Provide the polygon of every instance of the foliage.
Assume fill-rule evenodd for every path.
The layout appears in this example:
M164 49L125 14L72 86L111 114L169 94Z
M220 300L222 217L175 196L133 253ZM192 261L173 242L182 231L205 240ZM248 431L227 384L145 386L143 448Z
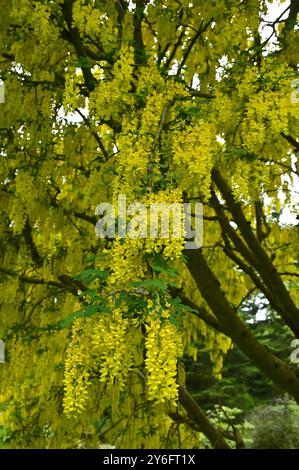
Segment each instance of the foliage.
M252 434L252 439L251 448L274 449L278 448L285 449L298 448L299 444L299 406L292 400L284 398L279 399L275 403L258 407L249 418L254 427Z
M243 419L252 412L254 408L272 401L281 395L280 389L262 374L260 370L237 348L232 348L226 355L222 371L222 380L218 381L211 372L212 368L207 348L204 344L203 338L199 337L198 342L198 361L194 362L189 358L185 357L186 365L186 381L191 392L203 409L208 410L216 403L232 408L240 408L242 412L239 417ZM283 327L280 320L275 313L268 308L263 310L265 316L264 320L256 320L257 305L261 308L262 301L254 298L247 301L243 308L243 313L246 317L251 330L257 338L283 360L287 361L290 355L292 335L287 327Z

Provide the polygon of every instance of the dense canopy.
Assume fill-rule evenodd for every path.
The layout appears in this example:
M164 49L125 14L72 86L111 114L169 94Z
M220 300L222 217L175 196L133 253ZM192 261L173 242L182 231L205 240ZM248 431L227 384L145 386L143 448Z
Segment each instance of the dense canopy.
M5 102L0 105L0 338L5 342L5 363L0 364L0 446L50 448L115 446L121 448L198 448L206 437L215 448L238 444L235 432L224 432L208 416L188 389L187 374L194 364L205 367L200 347L206 347L214 376L221 384L223 362L228 351L237 347L264 376L299 402L299 368L257 338L244 308L249 300L264 302L291 338L299 338L298 281L298 230L293 214L298 176L296 133L298 129L297 63L299 50L296 24L298 1L284 2L274 19L272 4L263 0L134 0L55 0L51 1L1 0L0 55L0 76L5 88ZM97 207L102 201L116 204L120 195L126 195L127 203L203 203L203 243L199 249L185 249L184 238L129 238L117 234L113 240L96 237Z

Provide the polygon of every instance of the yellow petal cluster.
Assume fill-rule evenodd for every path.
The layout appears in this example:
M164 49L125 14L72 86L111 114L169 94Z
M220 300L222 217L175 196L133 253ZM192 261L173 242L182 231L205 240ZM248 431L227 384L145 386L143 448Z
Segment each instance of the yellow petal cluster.
M146 350L146 357L145 361L147 376L147 387L149 399L161 403L168 400L176 402L178 396L178 385L176 381L177 371L177 364L178 358L183 354L182 340L178 331L173 325L166 321L159 318L155 318L150 321L146 328L147 332L145 344Z

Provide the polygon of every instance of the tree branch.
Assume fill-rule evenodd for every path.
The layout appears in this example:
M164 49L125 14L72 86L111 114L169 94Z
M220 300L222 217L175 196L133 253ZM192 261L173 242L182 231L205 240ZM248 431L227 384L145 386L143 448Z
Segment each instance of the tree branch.
M228 449L229 447L224 438L220 430L219 430L210 422L208 418L190 394L184 386L180 384L179 391L179 398L180 402L187 412L191 420L195 422L199 429L210 441L213 447L217 449Z
M220 325L225 331L229 331L229 336L244 354L262 371L281 388L294 397L297 402L299 402L299 375L296 370L292 368L269 351L258 341L245 324L238 316L236 309L231 306L222 290L219 282L205 260L201 250L186 250L186 254L188 259L188 267L190 272L193 277L202 296L207 303L218 320Z
M191 40L184 54L181 62L178 68L177 72L177 76L180 74L182 69L185 64L192 49L195 43L202 33L206 31L210 25L212 21L212 19L209 21L204 25L204 21L202 21L200 27Z
M170 292L173 297L179 297L183 303L191 308L197 312L191 312L194 314L210 326L221 333L228 334L229 332L224 330L220 325L216 317L210 314L204 306L199 306L192 300L188 297L179 289L174 288L170 288Z
M276 269L271 260L261 245L246 219L241 207L240 203L235 200L232 190L227 181L223 178L218 169L214 168L212 172L212 178L217 186L226 202L228 208L232 215L234 220L238 227L249 249L254 260L254 264L260 275L275 301L280 307L280 313L288 325L297 337L299 337L299 312Z

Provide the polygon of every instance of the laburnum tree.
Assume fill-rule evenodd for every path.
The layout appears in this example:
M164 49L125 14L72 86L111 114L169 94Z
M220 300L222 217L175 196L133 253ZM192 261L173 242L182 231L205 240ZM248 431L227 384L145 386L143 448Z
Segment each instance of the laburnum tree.
M203 360L197 353L199 337L208 350L214 374L221 388L221 368L228 349L237 348L274 384L299 402L299 367L282 359L257 339L241 307L249 299L263 299L294 338L299 337L298 280L298 227L282 220L283 208L293 201L298 173L296 154L299 148L296 138L298 103L295 84L299 50L296 35L297 1L283 2L284 10L274 19L269 20L270 3L260 0L134 0L57 0L51 1L1 0L0 57L0 77L5 87L5 102L0 105L0 338L5 342L5 363L0 364L0 439L2 447L56 448L114 446L121 448L200 448L202 434L218 449L241 444L233 429L224 431L208 418L188 389L185 377L191 362ZM185 250L184 238L138 238L120 237L100 239L95 234L96 206L103 201L117 204L119 194L125 194L129 204L203 202L203 244L199 249Z

